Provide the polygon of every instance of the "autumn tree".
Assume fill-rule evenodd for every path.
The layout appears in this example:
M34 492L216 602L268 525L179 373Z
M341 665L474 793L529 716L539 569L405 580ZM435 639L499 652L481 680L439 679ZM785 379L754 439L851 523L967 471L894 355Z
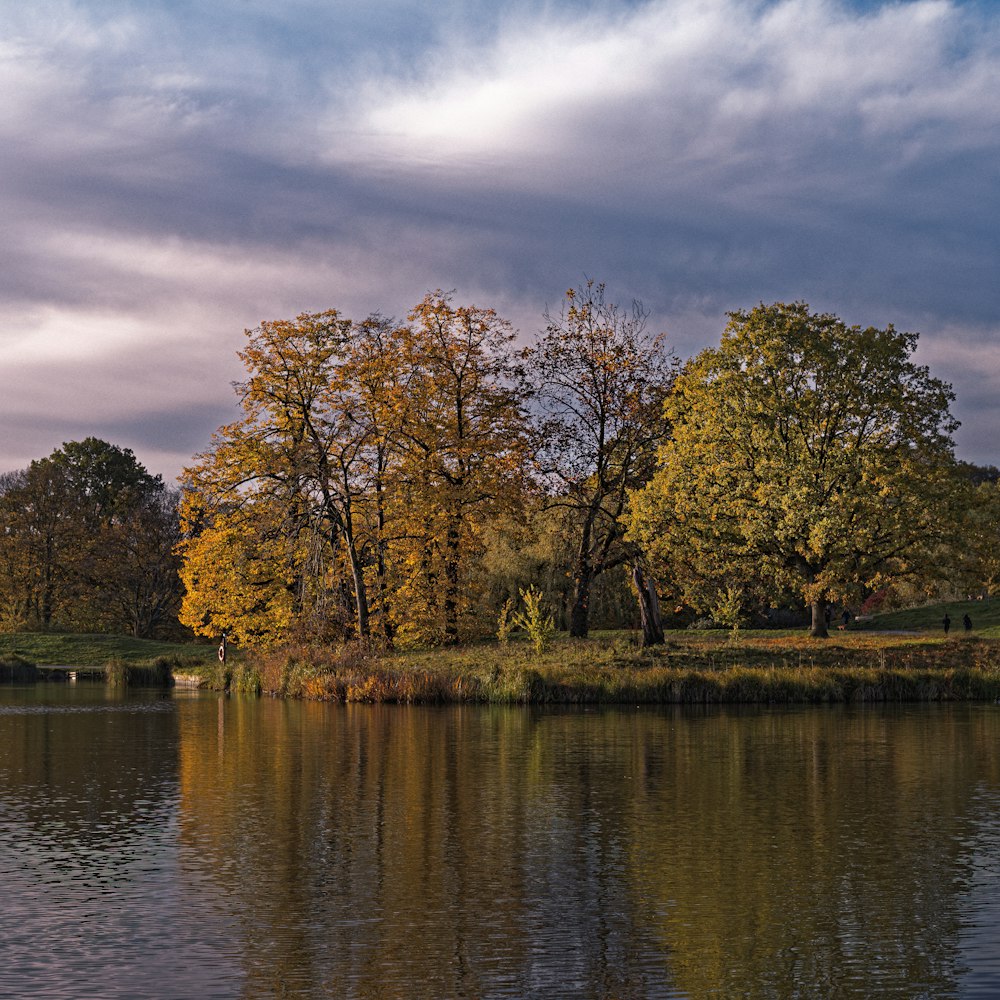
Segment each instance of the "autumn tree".
M401 333L406 370L405 408L398 423L399 463L396 474L406 513L405 580L406 620L421 638L452 645L459 641L461 621L475 608L477 559L483 551L483 526L504 511L515 509L519 503L526 452L523 392L511 355L512 327L489 308L453 305L450 296L439 291L428 295L414 309Z
M210 447L185 474L185 622L205 633L228 630L249 641L275 642L297 628L310 637L321 637L324 620L335 631L345 582L353 605L353 634L365 639L374 633L390 644L401 629L408 639L454 643L474 601L474 567L481 524L512 494L522 453L523 421L507 347L513 331L490 310L452 305L446 294L428 295L403 325L377 315L356 323L333 310L265 323L248 333L249 345L240 353L249 377L238 386L244 417L216 434Z
M181 618L200 633L235 632L240 638L276 640L295 622L326 604L332 569L341 563L350 577L356 634L365 638L370 632L368 600L357 529L356 503L364 491L355 474L369 430L354 418L351 395L340 373L350 345L352 323L335 310L299 315L295 321L269 321L247 332L248 344L239 354L249 377L237 386L244 417L216 433L211 446L184 474L185 580L188 589ZM220 571L230 583L220 588Z
M568 290L561 314L550 317L537 343L522 354L541 419L537 443L537 464L549 488L548 508L568 511L574 530L574 553L570 572L574 581L569 633L582 638L588 634L591 592L598 576L637 557L636 547L625 543L623 520L629 491L641 488L653 473L658 446L663 442L669 426L662 404L675 376L675 360L660 338L646 333L646 313L638 302L628 310L606 300L604 286L588 280L582 288Z
M788 587L812 607L812 635L826 635L825 610L829 602L850 600L897 577L926 570L935 546L953 530L955 488L950 387L913 362L917 334L846 325L834 315L811 313L806 303L777 304L732 313L719 347L703 351L686 367L665 407L673 435L660 451L658 470L648 487L634 494L630 532L678 582L689 602L704 611L731 604L741 595L770 598Z
M180 620L198 634L217 636L225 631L237 643L268 645L287 638L310 605L303 591L310 576L306 571L311 540L300 532L288 532L285 506L273 492L260 492L229 502L210 493L187 490L182 498L183 556L181 575L185 588ZM315 632L322 637L326 630L322 625Z

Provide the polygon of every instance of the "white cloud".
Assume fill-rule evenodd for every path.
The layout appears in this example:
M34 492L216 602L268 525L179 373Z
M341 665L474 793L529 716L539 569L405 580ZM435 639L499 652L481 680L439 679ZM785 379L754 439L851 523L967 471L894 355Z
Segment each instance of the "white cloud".
M456 177L492 162L509 183L527 187L609 182L649 159L694 181L705 165L737 164L752 155L783 169L788 158L797 164L840 136L883 155L907 133L919 128L927 139L952 145L996 143L1000 104L995 99L1000 68L997 25L977 31L970 14L943 0L887 5L864 15L821 0L794 0L759 6L733 0L657 0L623 16L506 21L502 33L486 46L435 53L416 82L373 78L361 89L357 116L347 124L340 109L326 122L333 135L353 127L356 141L332 145L327 154L335 162L361 160L412 168L431 166Z

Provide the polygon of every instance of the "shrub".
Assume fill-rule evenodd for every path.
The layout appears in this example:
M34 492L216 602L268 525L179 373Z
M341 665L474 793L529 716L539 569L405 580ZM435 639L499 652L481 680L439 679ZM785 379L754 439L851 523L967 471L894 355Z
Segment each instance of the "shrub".
M515 604L512 598L508 598L504 603L500 611L497 622L497 638L502 645L507 645L511 634L516 625L514 610Z
M534 647L536 654L542 654L556 632L554 616L546 612L542 604L542 592L533 586L529 586L528 590L521 590L520 595L524 605L524 610L517 613L515 617L515 623L526 631Z

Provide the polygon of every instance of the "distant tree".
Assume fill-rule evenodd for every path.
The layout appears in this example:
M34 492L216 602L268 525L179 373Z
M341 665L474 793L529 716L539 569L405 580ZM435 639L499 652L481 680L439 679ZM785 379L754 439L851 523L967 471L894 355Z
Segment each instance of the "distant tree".
M665 440L669 427L662 404L676 376L676 361L661 339L645 331L646 313L637 301L628 310L606 300L604 286L588 280L582 288L569 290L559 316L547 316L547 325L535 345L523 351L523 360L541 418L537 442L537 465L549 492L548 506L567 511L573 532L573 556L570 571L574 583L569 627L572 636L584 637L588 634L592 588L598 576L637 557L636 547L625 542L623 521L629 492L643 487L653 473L658 446Z
M847 601L899 577L927 571L937 546L955 534L958 498L951 435L958 423L950 416L951 388L911 361L918 336L892 329L849 327L833 315L811 313L805 303L777 304L732 313L719 348L703 351L685 368L666 407L673 435L660 451L659 467L649 486L633 497L631 533L678 582L690 604L703 610L732 605L737 592L763 600L791 587L812 609L812 635L826 635L825 610L830 601Z
M63 472L50 458L32 461L27 469L5 475L1 486L0 507L0 549L5 571L0 584L4 602L4 626L11 630L25 627L48 632L61 611L70 601L72 584L84 539L80 519L66 515L75 513Z
M92 580L95 603L104 612L94 620L104 620L116 630L126 631L138 637L151 637L176 631L182 591L179 575L180 562L177 547L181 540L179 520L179 491L157 486L138 496L128 509L119 509L118 520L102 532Z
M994 595L1000 588L1000 482L992 476L969 477L969 465L962 463L963 499L961 506L961 545L943 546L939 555L940 565L950 573L951 593L947 596Z
M977 487L984 484L997 484L1000 480L1000 469L992 465L979 465L965 461L957 461L957 470L959 475Z
M94 631L126 631L145 637L175 622L180 596L179 561L173 551L178 538L177 496L166 489L160 477L149 474L130 451L92 437L80 442L69 442L21 472L8 474L0 483L0 559L8 571L0 585L6 626L47 630L56 626Z

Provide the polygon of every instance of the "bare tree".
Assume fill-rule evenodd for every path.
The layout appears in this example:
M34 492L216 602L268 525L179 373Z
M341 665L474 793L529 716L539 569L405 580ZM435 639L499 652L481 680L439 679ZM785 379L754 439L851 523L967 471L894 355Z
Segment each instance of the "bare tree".
M663 404L676 376L677 362L660 337L646 333L647 313L637 301L627 310L605 299L605 287L588 279L581 288L569 290L559 316L545 315L546 325L536 344L522 353L540 419L536 452L538 468L549 489L548 506L568 508L576 532L575 553L572 569L574 591L570 619L570 635L585 638L589 629L589 604L592 584L601 573L635 559L635 550L624 542L622 519L630 491L642 487L653 474L657 449L668 431Z

